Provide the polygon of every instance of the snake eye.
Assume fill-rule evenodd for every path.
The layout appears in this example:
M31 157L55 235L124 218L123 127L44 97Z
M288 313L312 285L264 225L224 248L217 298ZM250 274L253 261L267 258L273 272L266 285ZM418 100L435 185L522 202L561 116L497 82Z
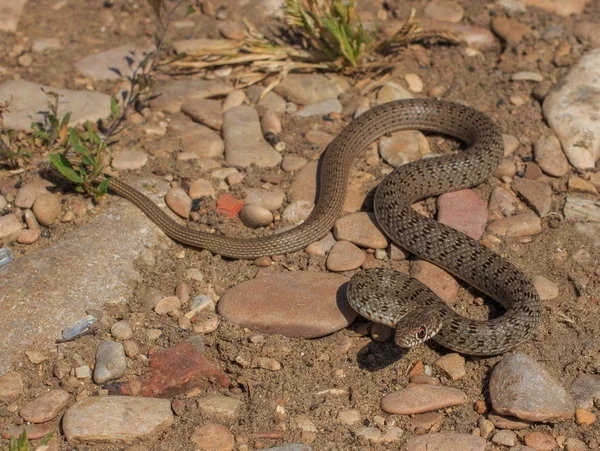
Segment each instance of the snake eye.
M423 339L426 337L427 331L425 327L423 326L421 326L417 331L416 335L418 339Z

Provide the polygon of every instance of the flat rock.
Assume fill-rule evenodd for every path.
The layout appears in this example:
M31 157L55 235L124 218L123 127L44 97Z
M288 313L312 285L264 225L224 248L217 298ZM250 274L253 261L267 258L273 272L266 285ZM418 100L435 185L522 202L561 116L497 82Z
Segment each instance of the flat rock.
M155 108L170 113L175 113L179 111L183 103L195 99L201 99L225 95L233 91L233 87L217 80L180 79L182 80L170 80L155 90L158 97L152 99L149 103L151 108Z
M485 439L471 434L465 434L450 432L448 433L430 433L425 435L412 437L408 439L401 449L404 451L454 451L458 450L465 451L484 451L487 443Z
M407 387L399 391L393 392L384 396L381 401L381 407L386 413L404 415L429 412L448 407L462 404L467 401L467 395L462 391L455 388L438 385L416 384Z
M546 97L543 104L543 114L549 124L555 132L560 140L565 153L571 164L579 169L592 169L600 156L600 119L597 113L596 106L600 101L600 49L594 49L582 56L563 79Z
M345 240L362 247L377 249L385 249L388 244L388 239L378 226L374 214L365 212L357 212L349 214L338 219L335 223L333 228L333 232L337 240Z
M238 399L227 396L212 396L198 400L198 407L203 413L211 418L219 418L230 421L235 419L240 409L242 402Z
M113 156L112 165L115 169L120 170L135 170L139 169L143 167L147 164L148 158L145 152L139 150L129 149L121 150L114 152Z
M590 374L581 374L576 377L571 386L570 390L576 402L578 408L592 409L595 401L600 403L600 375Z
M153 47L141 47L131 44L127 44L116 48L110 49L106 51L84 57L76 63L77 69L84 75L94 80L113 80L131 76L136 68L149 52L153 50Z
M533 212L527 212L506 218L500 219L489 224L487 231L492 234L499 236L503 236L515 238L537 235L542 232L541 222L539 217Z
M450 305L455 305L458 295L459 285L454 277L441 268L425 260L417 259L411 262L409 273L410 275L420 281L428 287L443 300Z
M511 184L511 188L518 193L523 200L542 218L549 214L552 201L552 189L547 183L540 181L530 180L523 178L515 178Z
M17 31L18 21L27 0L0 0L0 31L11 32Z
M318 161L311 161L297 173L291 186L291 200L293 201L304 200L309 201L314 203L316 201L317 189L317 183Z
M438 209L437 220L446 225L462 232L477 240L481 238L487 224L488 214L487 204L475 191L468 189L442 194L436 199Z
M0 268L0 328L3 332L3 338L0 342L0 355L5 356L0 362L0 374L9 370L25 350L43 348L50 342L59 337L63 326L77 322L88 308L101 308L105 302L130 295L136 282L142 279L134 263L139 256L158 241L162 233L138 209L123 199L114 198L106 208L89 223L74 230L60 243L21 257L11 263ZM132 184L156 200L160 196L147 190L152 186L161 193L166 182L159 179L141 179ZM80 293L94 293L94 296L85 296ZM35 272L36 278L30 278Z
M583 12L585 7L590 0L571 0L567 1L555 0L518 0L522 3L528 6L538 7L539 8L552 13L563 16L569 16L573 14L579 15Z
M69 400L69 394L66 390L56 389L48 392L31 401L27 402L20 410L19 414L25 421L33 423L44 423L55 418L59 413L67 404Z
M566 157L561 147L559 139L553 135L541 137L535 141L533 149L533 155L535 160L544 173L556 177L561 177L569 171L570 167Z
M340 113L342 112L342 105L340 101L336 98L334 99L328 99L319 101L308 105L297 112L295 116L303 117L307 117L317 115L325 115L329 114L333 112Z
M365 260L365 255L363 251L353 244L348 241L342 241L335 242L330 251L326 263L327 269L334 272L339 272L348 271L359 268Z
M0 217L0 245L5 245L14 241L20 236L21 232L24 227L17 217L14 213L11 213Z
M389 164L394 167L400 166L409 162L419 160L424 156L430 154L431 150L428 142L424 134L418 131L410 130L403 130L391 134L391 136L384 136L379 139L379 151L382 158Z
M9 399L9 400L17 397L23 392L24 386L22 376L18 373L14 371L10 371L5 373L0 376L0 399L4 400Z
M190 441L196 444L196 451L230 451L234 449L235 441L233 434L224 426L216 423L210 423L197 428L196 428L190 438Z
M495 186L491 193L488 205L488 215L491 220L495 220L514 215L517 211L517 208L520 202L518 198L511 192L500 186Z
M333 76L327 76L320 74L290 74L283 79L274 89L275 92L289 101L302 105L309 105L324 100L335 98L344 91L349 88L348 82L341 77Z
M535 276L530 280L538 292L541 301L554 299L558 297L560 292L559 287L557 284L540 275Z
M567 196L565 202L563 209L565 219L574 221L587 222L600 222L600 207L595 199L588 199L571 196Z
M490 377L489 387L491 403L495 412L502 415L510 415L524 420L541 422L545 421L566 420L572 419L575 411L575 401L561 385L549 374L547 370L527 355L516 353L506 357L495 366Z
M340 275L298 271L290 273L281 273L244 282L228 290L218 303L218 311L227 320L241 326L264 333L278 334L290 337L315 338L330 334L345 327L354 321L356 314L349 305L346 298L345 285L348 279Z
M220 100L208 99L193 99L185 102L181 107L181 111L190 117L194 121L202 124L216 130L220 130L223 124L223 112L221 102Z
M228 109L224 114L223 135L225 142L225 158L228 166L245 168L253 164L259 167L271 167L276 166L282 161L282 156L265 141L262 132L257 111L252 107L245 105L242 105Z
M96 360L94 370L94 383L101 384L108 381L119 378L124 374L127 369L127 362L123 346L121 343L108 340L103 340L98 346L96 353Z
M147 398L120 396L102 396L83 399L69 408L63 417L62 426L66 439L70 442L74 441L107 442L123 441L127 442L155 434L170 427L173 422L173 415L170 401L166 399Z
M457 23L461 21L464 15L464 8L459 4L450 0L433 0L427 4L424 11L425 15L433 19L444 20L454 23Z
M47 423L35 424L29 424L18 426L14 426L9 428L2 433L2 437L8 439L12 437L18 439L22 434L24 428L27 433L27 438L31 440L41 439L51 432L56 428L56 422L52 421Z
M12 98L11 109L3 114L3 129L9 129L30 131L32 122L39 123L44 123L46 115L49 111L48 104L52 99L40 89L57 93L60 97L60 105L58 113L61 118L67 111L71 113L69 124L73 126L89 121L93 122L110 116L110 96L99 92L69 90L47 86L23 80L10 80L0 84L0 99Z

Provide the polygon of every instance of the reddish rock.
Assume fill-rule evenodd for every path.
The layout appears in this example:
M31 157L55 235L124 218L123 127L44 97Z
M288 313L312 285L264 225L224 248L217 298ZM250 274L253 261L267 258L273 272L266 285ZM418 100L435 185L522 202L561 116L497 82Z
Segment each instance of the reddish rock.
M244 201L235 198L229 194L224 194L219 196L216 202L217 206L217 212L222 215L230 219L234 218L244 207Z
M52 432L55 427L55 422L45 422L47 423L35 424L31 424L11 427L2 433L2 437L6 439L15 438L20 437L23 432L24 427L27 432L27 438L34 440L39 439L44 437L51 432Z

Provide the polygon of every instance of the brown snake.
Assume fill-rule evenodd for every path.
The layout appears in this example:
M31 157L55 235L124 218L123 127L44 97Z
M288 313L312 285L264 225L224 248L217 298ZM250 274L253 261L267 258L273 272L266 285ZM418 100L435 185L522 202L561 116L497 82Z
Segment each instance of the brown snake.
M243 259L287 253L301 249L324 236L341 214L351 165L355 157L365 150L370 143L388 133L400 130L413 129L450 135L467 143L470 147L459 153L421 160L398 167L382 181L376 192L374 206L377 221L388 236L401 247L441 267L501 303L507 310L502 316L488 321L471 320L457 314L420 282L394 271L377 269L358 272L348 285L348 301L360 314L370 319L396 328L396 344L408 347L432 338L444 346L462 353L476 355L492 355L502 353L514 347L535 333L540 317L539 295L526 277L511 264L463 233L420 215L411 208L412 203L423 198L476 185L486 180L503 158L502 137L491 119L471 108L454 103L423 99L412 99L386 103L373 108L352 121L329 145L321 162L319 195L314 210L304 223L286 232L266 237L247 239L233 238L192 230L177 223L144 195L118 179L110 179L109 188L138 207L172 239L193 247L206 249L222 256Z

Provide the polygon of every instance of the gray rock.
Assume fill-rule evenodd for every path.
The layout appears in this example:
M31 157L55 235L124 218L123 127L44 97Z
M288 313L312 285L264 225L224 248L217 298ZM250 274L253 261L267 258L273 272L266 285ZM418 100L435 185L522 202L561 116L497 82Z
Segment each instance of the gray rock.
M17 29L18 21L27 0L0 0L0 31L11 32L15 32Z
M580 198L572 196L567 196L563 210L566 220L600 222L600 206L598 205L596 200Z
M328 99L313 103L308 105L296 113L296 116L303 117L307 117L317 115L326 115L333 112L340 113L342 112L342 105L340 101L336 99Z
M127 150L121 150L114 152L113 156L112 165L115 169L120 170L135 170L141 168L147 164L148 158L145 152L139 150L129 149Z
M140 47L133 44L127 44L116 48L110 49L103 52L86 56L77 62L76 66L79 71L86 76L94 80L113 80L131 76L135 70L153 48L149 46L145 47Z
M588 374L579 374L573 382L570 389L577 404L577 407L591 410L594 405L594 401L600 402L600 375Z
M0 245L10 243L16 240L24 227L15 214L11 213L11 214L0 216Z
M348 82L341 77L316 74L291 74L284 78L284 80L275 87L274 91L289 101L303 105L309 105L324 100L335 98L344 91L349 88Z
M258 115L255 109L249 106L243 105L231 108L224 113L224 122L222 130L225 143L225 156L227 165L229 166L245 168L253 164L260 167L273 167L280 163L282 156L266 142L262 134Z
M119 343L107 340L103 340L99 345L96 352L96 361L94 371L94 383L101 384L108 381L120 378L125 372L127 368L127 363L123 345Z
M393 133L389 137L385 136L381 137L379 141L379 151L383 159L393 167L397 167L412 161L419 160L424 156L431 153L429 144L425 136L421 132L412 130L406 130Z
M458 405L465 403L468 399L466 393L456 388L438 385L418 384L408 386L402 390L390 393L384 396L381 401L381 409L388 413L402 415L430 412L447 407Z
M157 433L170 427L173 422L173 415L169 399L117 396L104 396L102 397L92 397L81 400L69 408L63 417L62 426L66 439L70 442L74 440L96 442L130 441Z
M211 418L218 418L230 421L234 420L239 412L242 402L238 399L226 396L211 396L211 397L200 399L198 401L198 406L203 414Z
M155 90L158 96L150 101L150 107L158 109L166 112L175 113L179 111L183 103L190 100L206 98L225 95L233 91L233 87L217 80L181 79L183 80L170 80Z
M70 125L77 125L89 121L95 122L99 119L108 117L111 113L110 106L110 96L99 92L80 91L70 90L46 86L23 80L10 80L0 84L0 99L7 99L12 98L12 107L10 111L3 114L4 124L4 129L25 130L30 130L32 122L44 124L45 114L49 113L48 102L53 100L40 89L57 93L60 101L58 113L61 118L65 113L70 112Z
M408 439L401 449L404 451L454 451L458 450L465 451L484 451L487 443L485 439L471 434L463 434L452 432L446 433L431 433L420 436L415 436Z
M547 370L527 355L516 353L506 357L495 366L491 375L489 385L490 397L493 409L497 414L514 416L518 418L530 421L541 421L568 420L573 417L575 410L575 401L561 385L549 374Z
M37 39L33 42L32 47L32 52L42 53L49 49L61 49L61 44L59 38L43 38L41 39Z
M552 199L552 189L547 183L523 178L515 178L511 184L511 188L518 193L529 206L542 218L549 215Z
M560 83L546 97L543 104L543 112L544 116L559 138L565 153L571 164L579 169L589 169L594 167L596 162L600 157L600 120L598 116L596 106L600 101L600 49L595 49L582 56Z
M277 211L282 205L285 198L285 192L280 188L275 186L269 189L257 188L248 188L244 190L245 196L244 200L246 205L257 205L272 211Z

